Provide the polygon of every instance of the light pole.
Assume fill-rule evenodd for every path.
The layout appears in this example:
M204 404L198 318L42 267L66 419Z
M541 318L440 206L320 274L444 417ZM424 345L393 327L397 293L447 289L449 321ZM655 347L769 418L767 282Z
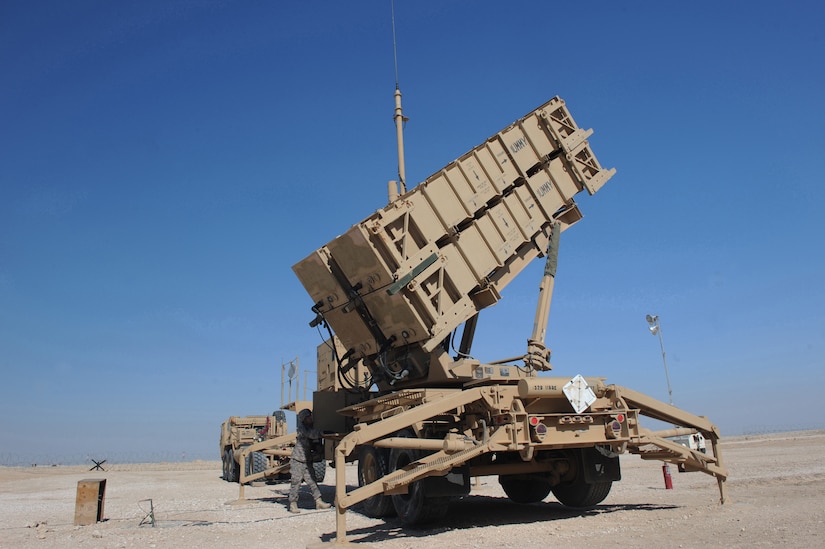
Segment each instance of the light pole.
M673 405L671 384L670 383L665 351L661 327L659 321L659 317L656 315L647 315L646 319L649 325L649 330L652 335L657 335L658 333L661 348L668 390L669 398L669 403Z

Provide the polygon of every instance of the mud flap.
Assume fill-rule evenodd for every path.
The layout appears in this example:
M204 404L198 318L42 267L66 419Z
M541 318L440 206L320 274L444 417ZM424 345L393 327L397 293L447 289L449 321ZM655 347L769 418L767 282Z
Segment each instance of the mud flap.
M589 484L611 481L617 481L621 480L621 475L619 457L607 457L593 448L582 449L581 455L582 465L582 470L584 474L584 481Z
M470 487L469 466L455 467L446 476L434 476L425 478L420 481L425 497L457 497L469 495Z

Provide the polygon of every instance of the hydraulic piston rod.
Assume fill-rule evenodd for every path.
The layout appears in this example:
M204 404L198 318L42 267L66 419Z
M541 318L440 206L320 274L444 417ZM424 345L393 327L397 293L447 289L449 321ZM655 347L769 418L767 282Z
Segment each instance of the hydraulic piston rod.
M528 350L524 361L536 370L545 371L552 369L549 359L550 353L545 344L547 327L557 266L559 241L562 225L558 222L554 222L547 250L547 257L543 276L539 289L539 296L531 338L528 341Z

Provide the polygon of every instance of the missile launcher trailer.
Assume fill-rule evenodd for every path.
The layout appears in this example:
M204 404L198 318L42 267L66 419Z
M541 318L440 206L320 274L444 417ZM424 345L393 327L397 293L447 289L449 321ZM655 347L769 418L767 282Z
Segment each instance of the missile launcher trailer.
M325 380L314 395L315 425L326 432L326 452L336 468L337 541L346 541L345 512L356 504L371 517L397 514L406 525L441 519L451 501L470 493L470 477L497 475L506 495L518 503L538 502L550 495L571 508L588 508L602 502L621 475L618 455L626 452L679 465L687 471L701 471L717 478L722 502L727 474L719 450L719 431L712 422L598 377L577 375L551 376L550 352L544 344L560 234L583 219L574 197L582 191L595 194L616 172L601 167L587 141L593 130L579 129L562 99L556 97L485 141L408 192L404 190L388 204L292 267L314 303L312 326L328 327L330 338L319 347L319 377ZM471 348L478 314L501 299L502 291L534 258L546 257L532 333L523 355L485 363L472 357ZM672 437L700 432L711 445L706 454L667 440ZM347 491L343 465L358 460L359 488ZM654 433L640 425L642 415L671 424L672 428ZM457 350L454 344L463 325Z

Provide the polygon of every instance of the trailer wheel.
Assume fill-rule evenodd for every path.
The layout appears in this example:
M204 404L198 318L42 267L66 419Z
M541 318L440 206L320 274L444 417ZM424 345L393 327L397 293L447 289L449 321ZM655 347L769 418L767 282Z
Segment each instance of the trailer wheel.
M578 509L586 509L591 508L600 503L606 498L609 493L612 486L612 481L606 481L589 484L579 480L573 483L561 484L552 488L552 491L557 500L565 506Z
M371 446L360 446L358 461L358 476L359 486L365 486L385 476L388 472L389 451ZM371 518L381 518L394 515L395 511L391 497L381 494L377 494L362 502L362 513Z
M551 491L551 487L550 483L534 476L514 475L499 475L499 482L507 496L514 502L523 504L534 503L541 501L549 495Z
M408 493L391 495L392 502L398 516L405 525L412 526L439 520L447 514L450 497L426 497L422 481L417 481L410 484L408 488ZM423 457L423 453L419 450L400 448L393 448L390 453L390 463L391 471L396 471ZM417 438L411 430L403 430L395 436L402 437Z

